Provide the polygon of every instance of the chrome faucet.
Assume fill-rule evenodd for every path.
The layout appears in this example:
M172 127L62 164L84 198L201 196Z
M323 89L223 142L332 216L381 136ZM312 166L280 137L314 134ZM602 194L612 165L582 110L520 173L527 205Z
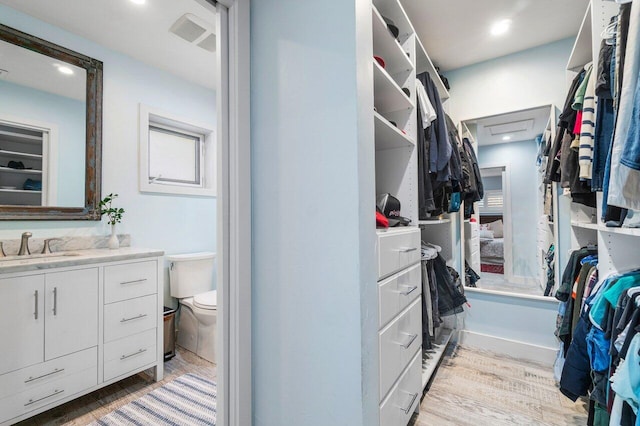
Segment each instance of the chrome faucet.
M31 255L28 244L28 239L33 236L31 232L24 232L22 235L21 243L19 251L17 255L22 256L26 254Z
M51 254L52 252L50 248L50 243L53 241L60 241L63 239L59 238L51 238L49 239L45 239L43 249L41 253L42 254Z

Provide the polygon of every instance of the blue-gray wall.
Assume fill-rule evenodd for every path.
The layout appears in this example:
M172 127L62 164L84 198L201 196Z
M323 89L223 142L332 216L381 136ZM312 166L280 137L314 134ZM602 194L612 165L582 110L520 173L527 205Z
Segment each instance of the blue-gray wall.
M215 128L216 122L216 97L214 91L187 81L175 75L148 65L54 26L0 4L0 23L7 25L103 61L104 65L103 130L103 157L102 190L104 195L112 192L120 194L117 204L126 210L122 223L118 225L118 232L131 234L133 246L161 249L170 254L216 250L216 199L211 197L198 197L161 194L141 194L138 189L138 113L140 103L183 117L187 117ZM0 239L18 238L23 230L30 230L36 238L67 236L108 235L109 228L106 222L62 221L4 221L0 227ZM168 294L168 275L165 270L165 303L171 303Z
M378 423L377 342L377 316L375 262L375 210L372 78L371 1L330 0L319 2L288 0L260 0L252 3L251 24L252 97L251 114L253 213L252 363L253 369L253 424L257 426L294 425L316 426L337 425L373 425Z

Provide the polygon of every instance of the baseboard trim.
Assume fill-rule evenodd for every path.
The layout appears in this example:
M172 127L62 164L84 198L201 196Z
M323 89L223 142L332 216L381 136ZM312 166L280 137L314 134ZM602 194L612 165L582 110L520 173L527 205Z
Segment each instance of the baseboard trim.
M460 330L459 343L465 346L481 349L498 354L520 359L536 362L548 366L553 366L556 358L557 348L551 348L514 340L483 334L465 330Z

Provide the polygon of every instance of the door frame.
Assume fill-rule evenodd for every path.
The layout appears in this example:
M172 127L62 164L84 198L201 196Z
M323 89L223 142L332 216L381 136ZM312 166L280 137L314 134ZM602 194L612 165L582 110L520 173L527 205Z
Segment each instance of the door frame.
M507 282L514 282L512 250L513 246L512 210L511 199L511 175L510 164L507 162L502 162L483 165L480 169L481 174L483 169L502 169L501 177L502 179L503 206L504 252L504 277ZM480 215L478 210L478 220Z
M252 421L251 324L251 187L250 90L250 0L196 0L203 5L216 8L218 34L216 71L218 133L217 138L217 193L217 260L218 321L216 330L220 349L217 353L217 376L217 424L223 426L250 426Z

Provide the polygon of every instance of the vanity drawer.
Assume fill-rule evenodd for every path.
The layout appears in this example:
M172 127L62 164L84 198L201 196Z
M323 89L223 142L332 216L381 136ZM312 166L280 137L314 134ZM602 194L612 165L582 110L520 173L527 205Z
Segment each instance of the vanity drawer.
M144 261L146 262L131 263L104 267L105 304L116 302L157 293L157 263L154 261Z
M46 383L42 383L37 386L22 392L16 392L7 397L0 400L0 423L48 405L69 397L91 388L97 385L97 359L91 367L57 378Z
M404 373L396 385L394 386L386 400L383 401L380 407L380 425L389 426L406 426L420 402L420 396L422 388L422 380L421 355L419 351L412 360L409 367Z
M104 349L104 381L108 381L156 361L157 357L156 350L156 329L152 329L144 332L105 344Z
M421 243L421 236L419 228L406 228L401 230L394 230L378 231L378 280L386 277L420 261L421 255L420 249Z
M158 308L157 295L153 295L147 296L110 304L104 307L104 343L108 342L145 331L157 327Z
M422 291L421 264L417 264L404 271L389 278L379 283L379 326L382 327L408 306L412 301L419 297Z
M65 376L93 367L97 367L97 347L88 349L32 366L0 376L0 399L55 381Z
M380 399L382 400L402 372L409 363L417 351L421 348L422 338L422 312L421 299L417 299L400 315L395 319L384 329L380 331L379 340L380 366Z

